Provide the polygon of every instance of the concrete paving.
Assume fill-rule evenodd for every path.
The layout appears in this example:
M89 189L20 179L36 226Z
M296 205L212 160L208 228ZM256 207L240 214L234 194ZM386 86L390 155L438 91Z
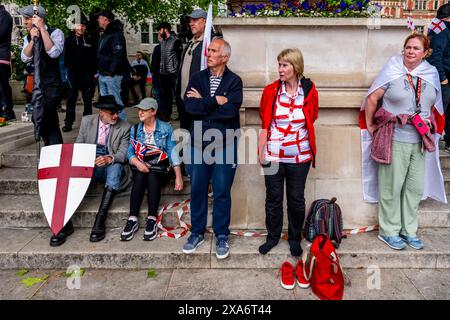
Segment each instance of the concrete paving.
M147 278L147 269L129 270L94 270L88 269L82 277L77 279L63 276L64 270L33 270L21 277L16 274L17 270L0 270L0 299L77 299L97 300L101 299L172 300L227 300L231 299L242 300L319 300L310 290L297 287L293 290L285 290L280 286L277 269L242 269L228 270L206 269L155 269L153 278ZM354 269L346 271L351 283L344 288L344 300L424 300L449 299L450 270L446 269L427 270L379 269L380 283L374 286L371 280L371 273L366 269ZM20 281L28 276L39 277L49 275L47 280L27 288Z

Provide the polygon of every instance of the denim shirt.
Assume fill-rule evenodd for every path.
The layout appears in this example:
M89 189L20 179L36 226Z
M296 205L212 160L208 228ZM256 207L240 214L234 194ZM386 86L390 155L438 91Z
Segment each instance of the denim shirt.
M182 164L177 150L175 147L176 143L172 138L173 129L169 123L156 119L156 125L154 133L153 133L155 141L157 147L161 149L168 154L169 160L172 166L176 166ZM131 141L135 136L134 132L135 130L135 126L132 126L130 135L130 143L128 149L127 157L129 161L136 156L135 151L131 143ZM136 136L136 140L141 143L145 143L145 134L143 130L143 124L142 122L138 124L138 128Z

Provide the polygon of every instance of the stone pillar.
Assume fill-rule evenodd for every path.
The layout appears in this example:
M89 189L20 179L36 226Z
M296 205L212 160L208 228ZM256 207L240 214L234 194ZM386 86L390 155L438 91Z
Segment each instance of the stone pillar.
M259 109L259 100L264 87L278 78L276 57L281 50L291 47L298 47L303 51L305 66L305 76L312 79L318 88L319 96L319 118L315 124L318 150L316 168L310 171L306 191L307 208L314 199L336 197L343 212L345 228L361 227L377 223L376 205L369 205L362 200L360 133L358 125L359 108L368 88L377 74L390 57L401 52L404 39L411 32L407 29L406 19L379 19L381 20L341 18L216 18L213 25L220 28L226 40L230 42L232 51L229 67L243 78L244 86L244 101L241 112L241 122L245 130L254 130L260 128ZM232 228L265 228L265 192L264 179L257 164L240 164L233 188ZM425 21L415 20L416 26L425 25ZM255 163L256 147L252 152Z

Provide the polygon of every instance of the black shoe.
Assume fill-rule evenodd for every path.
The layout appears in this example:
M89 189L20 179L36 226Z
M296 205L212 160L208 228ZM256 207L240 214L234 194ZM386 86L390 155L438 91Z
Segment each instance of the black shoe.
M450 153L450 143L447 143L446 141L444 151L448 153Z
M71 221L69 221L57 235L53 235L50 239L50 246L55 247L59 246L65 242L67 237L72 234L73 234L74 230L73 225Z
M113 201L115 196L119 192L109 187L104 190L98 213L97 213L95 221L90 236L90 242L97 242L103 240L105 237L106 230L105 226L105 222L108 214L109 209Z
M62 129L63 132L68 132L72 130L72 125L65 124Z
M146 227L144 234L144 239L145 241L149 241L154 240L157 236L157 227L156 220L150 218L147 220Z
M126 224L121 234L121 241L129 241L133 239L134 235L138 229L139 227L139 225L138 220L128 219Z
M4 119L5 117L5 121L10 122L15 121L17 120L14 112L4 112L2 116Z

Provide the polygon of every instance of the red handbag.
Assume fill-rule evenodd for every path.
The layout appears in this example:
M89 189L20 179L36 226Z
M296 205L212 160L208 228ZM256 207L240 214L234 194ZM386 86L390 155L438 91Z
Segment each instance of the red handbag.
M342 300L344 292L344 276L334 246L326 234L318 234L315 238L311 246L309 256L305 265L305 275L310 282L313 293L323 300Z

